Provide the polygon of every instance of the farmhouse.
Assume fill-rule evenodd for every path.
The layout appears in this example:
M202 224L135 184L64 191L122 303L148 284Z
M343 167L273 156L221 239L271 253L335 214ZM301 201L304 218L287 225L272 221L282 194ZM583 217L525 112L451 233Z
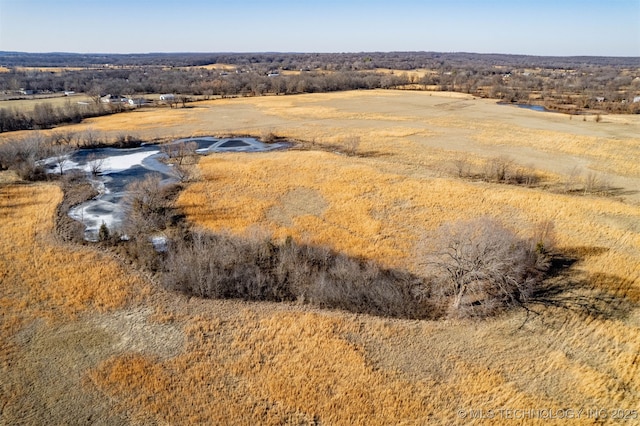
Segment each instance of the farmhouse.
M126 103L128 102L128 98L124 97L125 96L108 94L102 97L101 98L101 102L104 103Z

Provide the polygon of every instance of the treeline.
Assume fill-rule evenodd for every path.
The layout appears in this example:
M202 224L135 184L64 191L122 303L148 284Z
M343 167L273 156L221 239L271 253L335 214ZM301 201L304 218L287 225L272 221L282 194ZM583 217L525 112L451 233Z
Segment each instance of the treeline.
M281 69L273 69L263 65L249 69L239 68L237 72L222 73L218 71L201 68L169 69L154 67L138 67L130 69L74 70L53 73L37 71L13 71L0 74L0 90L8 95L20 96L20 92L55 93L70 91L86 93L96 99L104 94L141 95L151 93L169 93L193 95L235 95L254 96L268 93L281 94L305 93L390 87L394 85L409 83L408 79L398 75L388 75L371 71L359 72L348 70L332 72L322 70L304 71L297 75L288 75L280 74Z
M37 104L31 112L0 106L0 132L50 128L59 124L76 123L86 118L120 112L129 109L128 105L117 103L102 103L100 97L106 94L125 94L132 97L141 97L148 93L172 93L177 95L169 104L180 102L184 105L193 96L204 98L239 96L250 96L329 92L334 91L398 87L408 83L408 79L395 75L387 75L371 72L357 72L353 71L326 73L314 72L288 76L283 75L271 76L265 73L243 72L222 75L218 72L198 68L166 70L159 68L150 69L69 71L53 74L33 71L25 72L0 73L0 87L10 93L16 91L6 89L20 87L39 92L52 92L72 89L90 95L92 102L80 104L71 102L72 96L65 105L56 107L44 102Z
M524 55L432 52L374 52L330 53L161 53L135 54L90 54L68 53L33 53L0 51L0 65L7 67L83 67L90 68L111 66L116 67L125 67L150 65L159 66L198 66L218 63L244 65L259 64L267 64L285 69L300 69L304 67L334 69L363 69L387 68L406 70L422 68L436 68L440 65L448 64L459 66L485 67L494 65L527 68L572 69L595 66L606 66L632 68L640 67L640 57L605 57L589 56L549 57Z
M100 103L86 104L69 103L64 106L60 106L56 107L48 103L40 103L35 105L34 109L30 111L23 111L12 108L0 108L0 133L5 132L21 130L48 129L61 124L80 123L83 119L111 114L124 111L125 107L120 104L104 104Z

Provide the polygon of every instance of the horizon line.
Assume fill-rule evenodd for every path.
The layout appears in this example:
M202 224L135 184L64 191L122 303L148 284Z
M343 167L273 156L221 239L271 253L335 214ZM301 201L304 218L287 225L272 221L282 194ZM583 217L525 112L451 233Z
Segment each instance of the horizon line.
M402 53L415 53L448 54L452 55L459 54L509 56L544 58L617 58L640 59L640 56L626 55L587 55L581 54L571 55L544 55L538 54L516 53L484 52L462 51L440 51L418 50L391 50L385 51L381 50L361 51L268 51L161 51L139 52L85 52L63 51L34 51L0 50L0 54L50 55L99 55L110 56L145 55L174 55L187 54L192 55L235 54L291 54L296 55L312 54L329 55L334 54L338 55L345 54L379 54Z

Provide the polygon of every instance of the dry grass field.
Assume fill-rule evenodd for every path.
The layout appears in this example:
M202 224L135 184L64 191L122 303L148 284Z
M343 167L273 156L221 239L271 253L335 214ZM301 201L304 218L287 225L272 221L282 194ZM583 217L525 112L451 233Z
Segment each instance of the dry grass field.
M219 100L197 103L193 108L143 110L88 120L73 130L91 129L115 136L126 132L144 138L271 133L306 142L293 150L251 154L215 154L200 160L198 179L188 184L177 201L190 221L207 228L241 235L261 232L329 246L343 252L420 274L421 240L443 222L486 215L496 217L525 237L534 232L537 222L554 221L558 250L575 262L549 282L556 290L530 306L536 314L518 310L487 320L408 321L316 309L305 305L202 300L164 291L125 263L93 247L64 245L53 237L53 218L62 194L54 184L21 184L8 174L0 180L0 424L444 424L565 424L568 420L543 418L575 410L576 424L636 424L639 420L612 419L616 409L640 409L640 168L640 116L604 116L602 120L528 111L462 95L380 91ZM532 188L456 178L455 162L462 157L474 166L502 154L537 171L543 181ZM603 196L563 193L564 182L585 177L591 171L617 189L614 195ZM494 419L471 419L479 414L478 409Z
M47 96L33 95L29 96L29 99L7 100L0 101L0 108L4 108L10 110L24 112L31 112L37 104L48 104L55 108L68 108L79 103L89 103L93 102L90 97L82 94L76 94L78 95L66 96L62 96L58 95L54 96Z

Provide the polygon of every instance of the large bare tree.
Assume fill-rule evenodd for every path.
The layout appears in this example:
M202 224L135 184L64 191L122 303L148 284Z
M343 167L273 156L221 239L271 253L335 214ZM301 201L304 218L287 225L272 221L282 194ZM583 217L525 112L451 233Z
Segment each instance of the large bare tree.
M542 279L548 266L548 259L539 244L519 237L496 220L488 218L479 218L474 220L443 224L428 242L429 252L424 263L427 274L431 275L448 301L452 313L466 315L487 315L503 305L519 305L525 302Z

